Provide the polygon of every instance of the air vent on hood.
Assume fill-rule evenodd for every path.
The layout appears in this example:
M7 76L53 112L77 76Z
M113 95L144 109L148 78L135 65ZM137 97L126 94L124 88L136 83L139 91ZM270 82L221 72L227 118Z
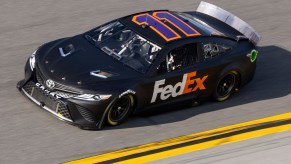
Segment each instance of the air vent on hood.
M68 45L63 48L61 47L60 46L59 50L61 54L61 56L65 57L69 55L73 52L74 52L75 49L73 45L71 44Z
M102 78L106 78L105 79L109 77L115 76L116 75L110 72L109 72L98 70L94 71L92 71L91 70L90 75Z

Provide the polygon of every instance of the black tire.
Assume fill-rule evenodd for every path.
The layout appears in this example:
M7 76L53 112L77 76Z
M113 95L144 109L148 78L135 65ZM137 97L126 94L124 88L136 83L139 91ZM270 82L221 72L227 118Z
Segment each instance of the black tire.
M239 74L235 71L230 71L221 78L218 82L216 86L215 90L213 94L213 99L220 102L227 100L232 94L234 92L238 85L239 79Z
M131 113L133 109L134 103L134 99L132 95L125 95L121 97L112 105L107 113L107 123L112 126L116 126L120 124L126 120L129 116Z

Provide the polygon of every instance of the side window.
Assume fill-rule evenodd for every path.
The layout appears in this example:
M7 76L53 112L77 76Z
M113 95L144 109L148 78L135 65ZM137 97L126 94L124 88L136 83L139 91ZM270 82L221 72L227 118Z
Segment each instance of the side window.
M184 45L180 47L175 48L169 52L166 56L162 61L158 68L157 67L159 75L160 74L168 72L170 72L193 65L198 62L197 48L197 44L196 43L194 44L190 44Z
M231 50L231 47L226 45L215 43L207 42L209 43L199 43L198 48L199 54L198 52L200 61L203 61L210 60L216 57L220 56L224 54L230 50Z

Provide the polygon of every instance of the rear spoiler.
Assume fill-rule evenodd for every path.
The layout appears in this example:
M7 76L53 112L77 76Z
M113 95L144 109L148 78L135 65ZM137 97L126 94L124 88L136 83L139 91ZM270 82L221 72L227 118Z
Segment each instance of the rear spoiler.
M241 33L246 37L252 42L256 45L258 44L261 39L261 36L248 24L244 21L240 19L240 18L221 8L209 3L202 1L196 11L210 16L219 20L225 23L235 29Z

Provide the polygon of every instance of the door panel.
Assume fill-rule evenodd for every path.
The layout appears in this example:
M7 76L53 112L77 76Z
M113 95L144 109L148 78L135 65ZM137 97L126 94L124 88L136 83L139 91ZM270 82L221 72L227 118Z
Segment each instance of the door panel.
M211 56L211 59L205 57L203 46L199 42L193 43L187 43L176 47L179 48L190 44L196 46L196 48L191 47L187 50L191 51L195 50L194 59L188 58L186 51L176 51L180 53L184 52L185 58L182 62L173 60L175 61L171 63L175 65L174 69L167 70L166 72L158 74L152 77L145 80L142 85L141 89L146 93L143 99L142 107L145 110L152 108L163 106L164 107L171 106L174 104L184 104L184 102L193 102L198 99L204 99L210 97L216 87L219 78L219 74L223 68L227 66L226 57L222 55ZM171 57L168 56L167 62L165 63L169 63ZM166 56L170 54L175 48L168 52ZM203 43L208 43L212 41L206 41ZM193 63L193 60L197 61Z

